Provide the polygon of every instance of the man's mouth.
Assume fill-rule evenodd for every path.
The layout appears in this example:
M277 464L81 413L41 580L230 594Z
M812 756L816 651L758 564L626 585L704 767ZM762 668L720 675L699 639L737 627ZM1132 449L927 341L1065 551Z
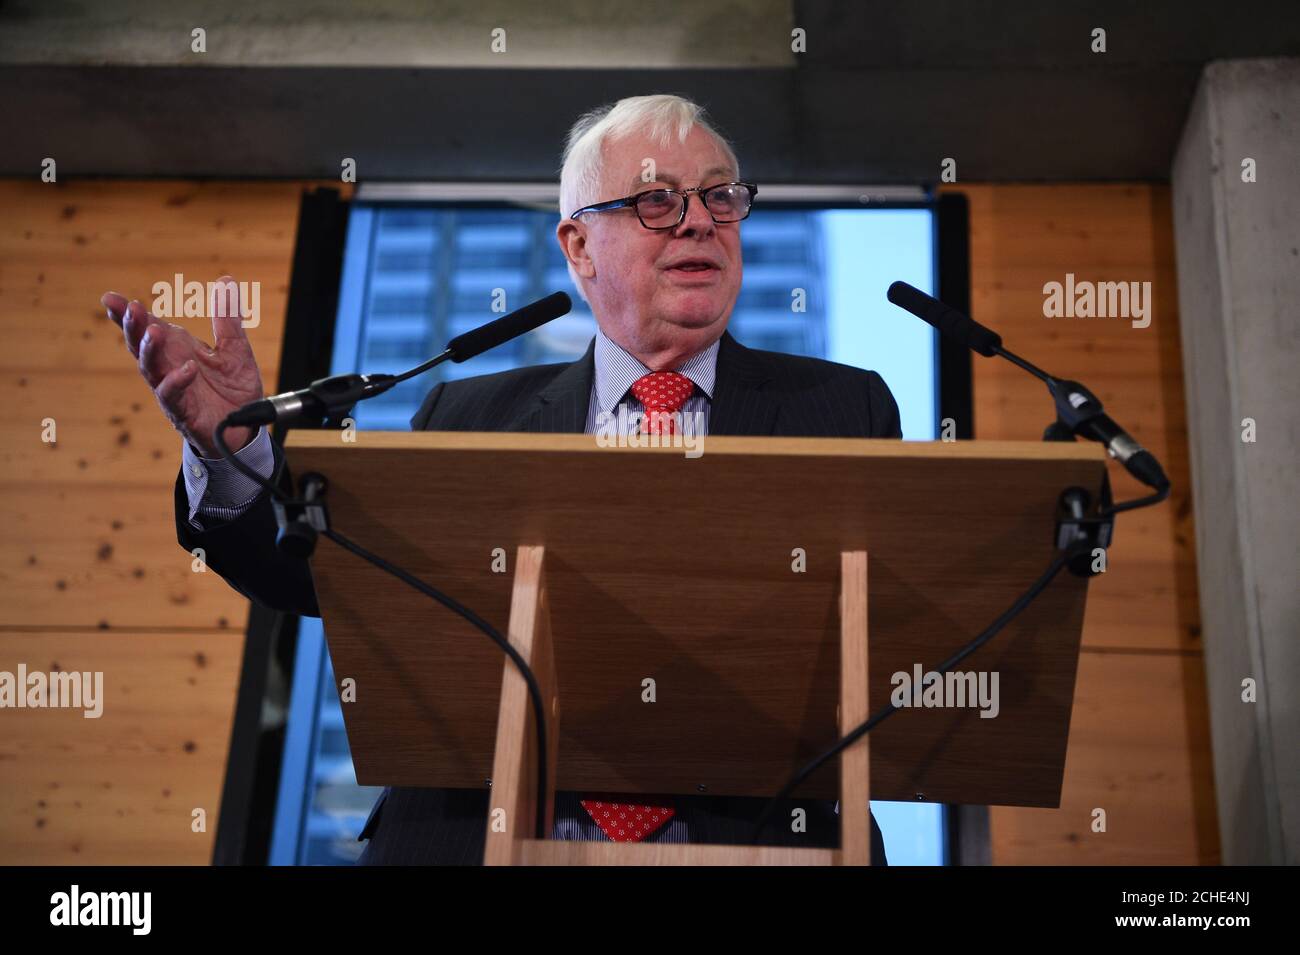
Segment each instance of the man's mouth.
M680 261L667 267L666 271L683 274L692 273L703 273L720 271L719 266L710 260L702 259L690 259Z

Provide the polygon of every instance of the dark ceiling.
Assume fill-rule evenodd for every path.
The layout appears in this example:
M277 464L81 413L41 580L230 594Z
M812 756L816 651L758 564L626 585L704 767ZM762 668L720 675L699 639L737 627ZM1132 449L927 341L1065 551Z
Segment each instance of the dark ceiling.
M680 92L700 100L737 144L746 175L767 182L911 183L937 181L942 158L953 157L961 180L1165 180L1201 68L1208 60L1300 55L1300 2L1212 3L1201 0L1068 4L1021 0L917 3L796 3L794 22L808 29L809 46L792 68L681 70L270 68L0 65L0 119L10 139L0 158L0 175L37 176L43 157L57 157L61 175L336 178L342 157L354 157L362 180L508 179L554 181L565 131L579 112L621 96L654 91ZM1097 25L1107 30L1107 53L1091 53L1089 35Z

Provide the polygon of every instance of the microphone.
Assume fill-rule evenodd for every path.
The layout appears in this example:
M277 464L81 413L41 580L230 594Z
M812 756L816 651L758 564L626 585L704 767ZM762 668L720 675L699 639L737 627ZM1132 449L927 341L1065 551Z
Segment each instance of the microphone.
M1079 382L1056 379L1002 347L1001 336L962 313L902 281L891 283L887 293L888 300L938 329L943 334L965 345L985 357L1001 356L1046 382L1057 409L1058 420L1049 430L1049 435L1063 428L1072 436L1077 435L1098 442L1138 480L1160 492L1171 486L1158 461L1104 412L1102 403Z
M338 412L350 408L358 401L381 393L391 388L396 381L393 375L371 375L349 374L319 379L306 388L267 397L247 404L231 413L226 420L229 426L248 426L252 427L280 422L290 422L303 418L324 419Z
M450 341L446 348L452 361L461 363L518 336L526 333L569 312L572 306L570 296L563 292L557 292L521 308L499 319L460 335Z
M1102 404L1086 387L1075 381L1054 379L1047 384L1058 410L1058 421L1072 434L1079 435L1102 444L1110 456L1118 461L1137 479L1148 486L1158 490L1168 488L1170 483L1157 459L1126 432L1112 419L1104 413Z
M565 292L557 292L454 338L440 355L400 375L378 374L365 375L352 373L319 379L306 388L270 396L248 404L231 413L224 422L226 426L257 426L276 423L287 423L304 418L325 419L346 411L358 402L385 392L398 383L432 368L446 360L462 362L530 331L569 312L572 306L571 298Z
M964 314L953 309L942 302L901 281L894 281L887 290L888 300L938 329L943 334L958 340L985 357L993 357L1002 343L1001 337Z

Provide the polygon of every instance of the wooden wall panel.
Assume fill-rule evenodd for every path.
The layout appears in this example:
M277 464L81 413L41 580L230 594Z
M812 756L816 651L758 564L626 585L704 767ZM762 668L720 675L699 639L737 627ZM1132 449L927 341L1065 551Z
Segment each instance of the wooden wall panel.
M1090 387L1125 428L1161 459L1175 487L1169 501L1157 508L1119 516L1106 573L1091 584L1061 810L992 810L993 863L1214 863L1219 859L1195 575L1195 555L1169 189L1159 185L973 185L960 188L970 199L972 314L1002 334L1005 346L1055 375L1076 379ZM1037 439L1054 415L1048 394L1039 382L1005 361L974 357L974 436L983 439ZM1120 318L1045 318L1044 283L1065 281L1068 272L1078 281L1152 282L1151 324L1142 329ZM1117 499L1139 496L1144 490L1116 465L1110 466ZM1088 811L1114 806L1106 835L1091 833Z
M1127 186L991 186L965 189L971 200L972 315L1000 332L1007 347L1055 375L1083 381L1133 436L1160 458L1175 485L1171 500L1159 508L1134 514L1119 522L1110 555L1112 571L1094 585L1085 646L1200 650L1187 443L1172 241L1172 220L1167 187ZM1055 415L1044 385L1006 361L974 357L975 437L1037 439ZM1083 281L1151 281L1155 308L1149 328L1134 328L1127 319L1044 318L1044 283L1064 280L1068 272ZM1117 497L1136 496L1143 489L1117 466L1111 476Z
M0 376L12 412L0 423L0 518L10 530L0 542L0 670L58 662L64 669L100 669L132 704L93 722L66 711L6 711L0 761L0 861L207 862L212 843L188 832L189 807L218 803L247 604L211 574L193 574L174 538L169 505L181 441L163 420L97 300L107 287L148 301L152 284L176 273L205 282L225 272L262 283L262 325L251 331L268 389L274 383L301 184L85 182L56 186L4 180L0 196L7 217L0 238L0 318L8 346L0 356ZM1092 586L1062 810L993 810L994 862L1215 862L1218 854L1205 718L1168 190L1157 186L964 186L971 199L973 313L1003 333L1009 346L1054 372L1084 380L1165 463L1177 489L1169 505L1122 519L1108 572ZM1035 438L1051 414L1042 386L1003 363L975 359L976 436L983 438ZM1135 329L1120 320L1043 318L1042 285L1070 271L1080 279L1153 281L1156 311L1150 329ZM40 421L49 416L60 423L57 449L40 442ZM1086 813L1108 806L1108 834L1091 834ZM177 319L208 337L205 319ZM1125 476L1116 478L1120 496L1137 490Z
M20 662L30 670L103 672L102 716L90 720L76 709L13 709L0 714L5 729L0 744L0 864L206 864L211 858L242 650L240 635L210 631L168 632L54 630L8 631L0 634L0 670L15 673ZM194 832L194 809L204 809L207 828Z
M997 808L992 811L993 863L998 864L1194 865L1219 863L1217 830L1213 789L1205 783L1213 772L1200 655L1094 651L1081 654L1061 805L1058 810ZM1094 811L1104 810L1105 831L1094 831Z
M205 284L225 273L260 284L260 325L249 329L267 388L274 388L302 184L84 181L58 185L9 180L0 182L5 219L0 236L0 373L9 412L0 422L0 623L0 669L29 668L102 669L117 701L100 721L59 710L0 711L0 861L208 863L219 805L248 604L213 573L195 573L176 541L171 502L182 440L165 420L98 299L109 288L151 304L154 282L171 282L176 273ZM207 806L210 831L202 836L189 832L189 808ZM170 318L211 342L207 318ZM57 444L41 441L42 420L56 420Z

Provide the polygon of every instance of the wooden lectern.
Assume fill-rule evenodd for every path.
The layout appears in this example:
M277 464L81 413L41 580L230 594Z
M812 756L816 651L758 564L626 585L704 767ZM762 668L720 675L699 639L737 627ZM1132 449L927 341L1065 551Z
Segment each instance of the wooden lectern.
M549 714L549 753L538 754L524 680L486 636L430 599L322 537L311 563L336 679L355 679L356 700L342 707L359 783L370 785L467 788L491 786L486 864L868 864L868 798L1056 808L1059 804L1087 582L1064 571L1030 607L959 669L998 673L999 714L982 719L977 708L904 708L808 780L799 797L840 799L840 849L571 842L534 839L536 759L547 759L552 790L770 796L801 766L890 699L893 674L932 670L1008 608L1054 557L1056 505L1063 490L1080 486L1097 501L1104 477L1104 451L1094 444L983 442L925 443L855 439L707 437L698 458L679 448L601 448L593 435L361 431L347 444L338 432L296 431L286 443L293 474L321 473L332 528L464 603L505 632L539 678Z

